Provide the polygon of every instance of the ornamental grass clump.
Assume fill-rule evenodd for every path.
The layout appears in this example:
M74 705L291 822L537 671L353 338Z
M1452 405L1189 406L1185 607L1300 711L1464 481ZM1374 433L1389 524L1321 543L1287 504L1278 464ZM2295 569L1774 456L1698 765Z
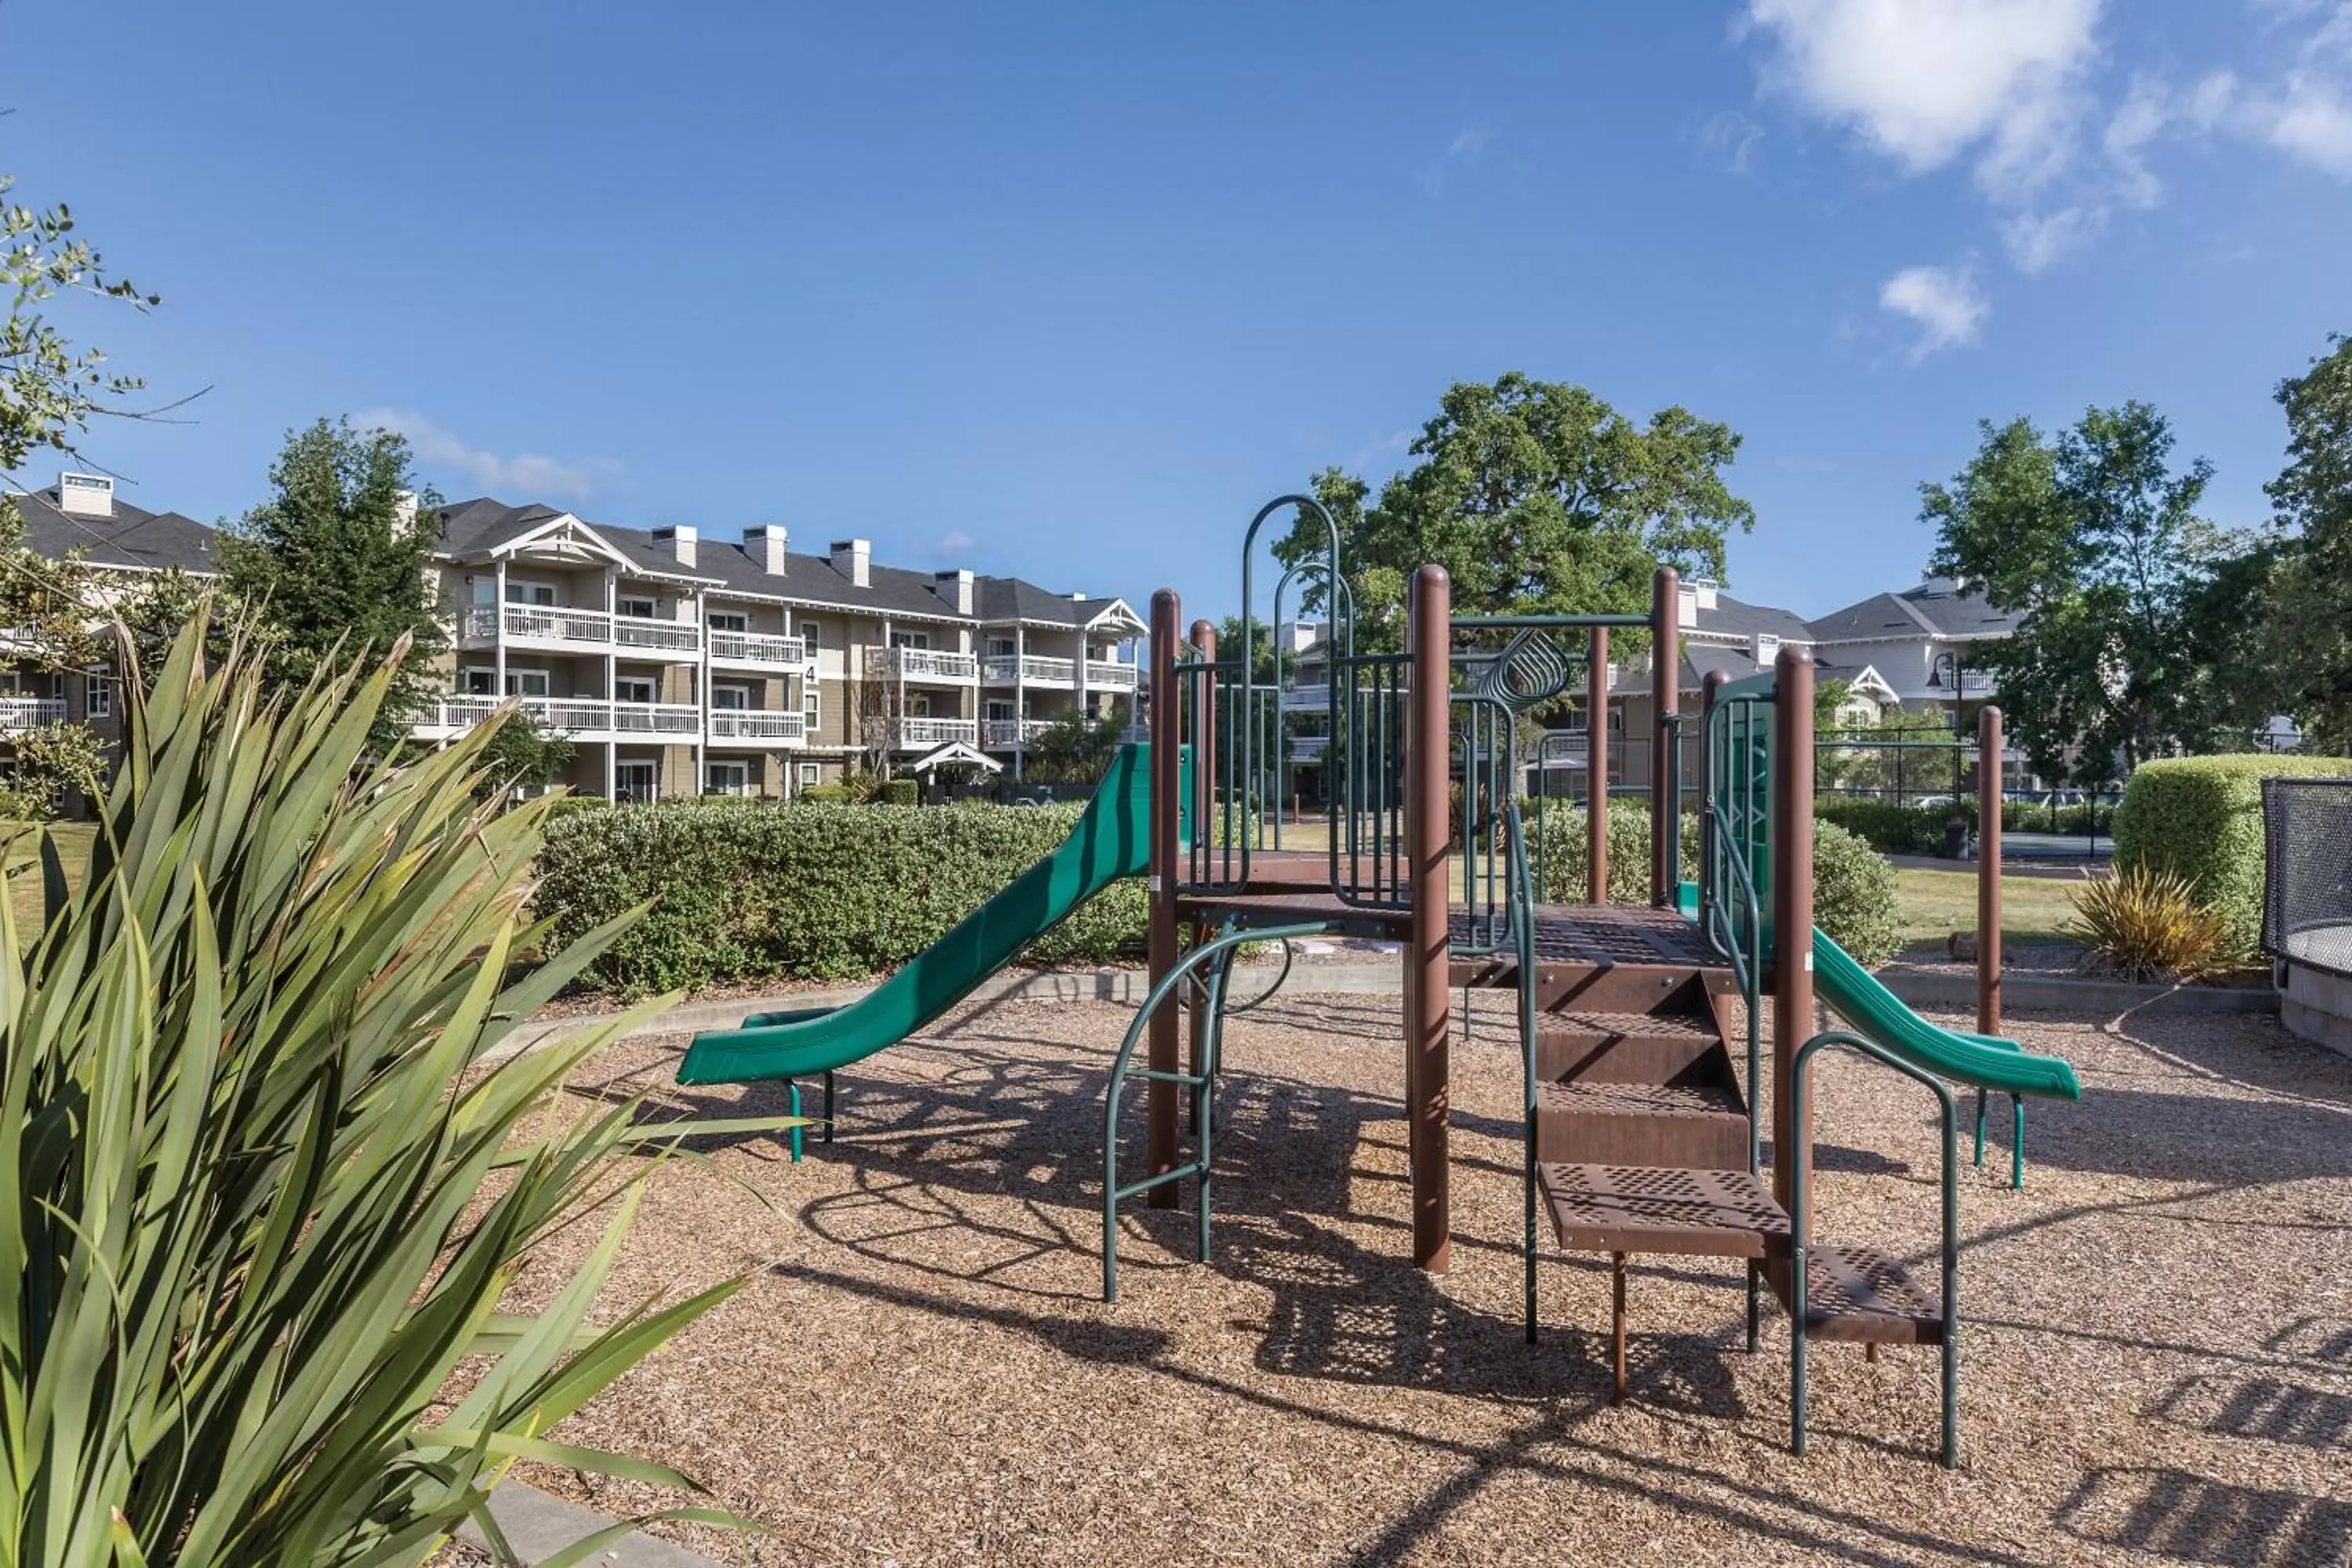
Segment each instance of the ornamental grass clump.
M127 739L82 887L71 892L54 843L44 842L40 930L0 905L0 1561L57 1568L145 1563L202 1568L419 1563L469 1514L510 1561L482 1504L502 1468L523 1458L687 1486L662 1467L551 1442L548 1429L740 1284L587 1318L627 1228L649 1162L627 1159L715 1124L638 1125L636 1105L565 1104L560 1088L583 1058L634 1025L643 1012L495 1066L485 1056L626 927L625 913L517 980L509 960L544 933L523 911L544 805L497 814L473 798L494 724L408 767L369 758L367 743L398 664L322 672L299 691L268 697L258 654L233 627L209 657L201 614L131 708ZM584 1219L605 1227L601 1243L535 1316L499 1311L518 1263L556 1227Z
M2191 982L2225 968L2231 950L2228 924L2218 912L2199 903L2188 879L2174 872L2130 866L2111 875L2095 876L2068 892L2075 912L2060 929L2083 944L2097 967L2133 979L2168 978Z

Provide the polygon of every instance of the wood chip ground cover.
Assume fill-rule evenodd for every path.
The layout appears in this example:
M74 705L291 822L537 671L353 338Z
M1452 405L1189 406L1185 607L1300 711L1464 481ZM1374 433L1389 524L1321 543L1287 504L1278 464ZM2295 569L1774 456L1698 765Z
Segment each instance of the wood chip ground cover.
M1936 1353L1821 1346L1812 1360L1813 1451L1789 1456L1787 1326L1769 1311L1762 1354L1744 1352L1739 1274L1710 1260L1636 1259L1631 1405L1608 1406L1606 1266L1592 1257L1545 1262L1538 1346L1519 1327L1517 1073L1501 998L1481 998L1474 1037L1454 1047L1454 1271L1430 1278L1410 1267L1396 1003L1388 997L1286 995L1229 1026L1212 1263L1190 1263L1191 1212L1128 1207L1121 1231L1122 1301L1097 1300L1102 1085L1129 1010L1097 1004L983 1003L844 1073L840 1140L794 1167L768 1136L729 1142L661 1173L611 1292L617 1302L751 1271L753 1284L560 1429L565 1440L620 1447L681 1467L771 1532L755 1538L656 1527L723 1562L772 1564L1780 1563L2342 1564L2352 1550L2352 1066L2255 1017L2020 1018L2014 1033L2077 1064L2084 1101L2030 1107L2028 1188L2008 1190L2005 1117L1983 1171L1964 1170L1962 1470L1937 1468ZM1820 1237L1878 1246L1933 1269L1938 1143L1918 1089L1858 1060L1831 1059L1819 1088ZM782 1110L780 1087L680 1090L669 1086L680 1037L624 1041L589 1066L579 1086L729 1115ZM525 1466L523 1479L618 1517L677 1500L650 1489ZM554 1255L520 1282L524 1300L561 1278Z

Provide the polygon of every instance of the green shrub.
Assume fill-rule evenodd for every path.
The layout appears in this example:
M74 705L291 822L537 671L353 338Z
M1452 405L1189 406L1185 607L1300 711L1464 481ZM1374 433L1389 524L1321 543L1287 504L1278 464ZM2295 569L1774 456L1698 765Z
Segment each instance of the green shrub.
M47 889L33 922L0 896L0 1162L10 1193L0 1272L13 1286L1 1371L1 1563L232 1568L418 1563L471 1514L514 1458L531 1455L639 1479L661 1468L546 1443L550 1428L741 1284L740 1278L667 1303L633 1285L630 1303L599 1302L650 1169L635 1155L703 1130L693 1121L635 1126L635 1101L558 1105L569 1076L646 1015L621 1016L544 1050L493 1057L564 979L562 959L508 984L509 957L539 934L520 910L548 801L498 815L468 796L496 724L405 766L367 759L368 738L397 668L324 669L290 693L265 684L265 654L240 639L207 658L211 605L200 605L144 697L128 681L130 731L84 881ZM570 1247L583 1220L604 1231L601 1246ZM609 932L578 944L584 962Z
M841 784L822 784L803 787L796 798L805 803L824 805L839 805L854 803L856 793L850 786Z
M1884 963L1897 952L1895 870L1863 839L1831 822L1816 824L1815 868L1816 922L1865 965ZM1586 897L1588 817L1581 808L1549 805L1539 824L1529 802L1523 802L1539 897L1557 902L1580 902ZM1645 904L1650 899L1650 812L1645 803L1612 800L1609 814L1609 891L1612 903ZM1699 851L1698 817L1692 812L1682 817L1681 864L1685 880L1696 880Z
M919 788L917 781L911 778L895 778L886 781L877 786L873 797L874 803L887 805L913 806L919 804Z
M2270 776L2340 776L2352 774L2352 760L2257 754L2167 759L2143 763L2134 772L2114 821L2115 863L2118 871L2137 867L2179 874L2197 901L2220 916L2228 937L2227 957L2250 955L2259 943L2264 865L2263 828L2259 780Z
M1521 812L1528 829L1529 859L1539 898L1557 902L1581 902L1587 898L1589 818L1582 807L1548 801L1539 816L1532 800L1521 800ZM1608 813L1608 889L1611 903L1646 904L1651 899L1651 811L1645 801L1611 799ZM1698 818L1694 811L1682 816L1680 862L1684 879L1696 879L1698 860Z
M554 950L643 900L659 900L649 915L619 938L591 972L591 982L622 994L780 978L857 978L902 964L1066 838L1085 807L1076 805L1027 808L980 805L952 812L880 805L859 810L794 808L745 811L688 801L665 807L624 806L553 824L541 856L537 909L552 919ZM1025 956L1038 962L1103 962L1144 932L1146 899L1140 879L1108 889L1030 947Z
M2197 903L2186 879L2173 872L2136 865L2115 874L2095 877L2068 892L2075 911L2061 929L2082 942L2101 967L2131 979L2169 978L2186 982L2198 979L2224 965L2230 937L2220 914Z
M1860 837L1882 853L1940 857L1944 852L1948 825L1956 813L1973 826L1975 812L1973 800L1960 805L1906 804L1880 798L1823 795L1816 796L1815 814L1821 821L1832 823Z
M1881 853L1861 837L1832 822L1816 822L1814 855L1814 922L1860 963L1872 967L1894 958L1900 947L1896 915L1895 872Z

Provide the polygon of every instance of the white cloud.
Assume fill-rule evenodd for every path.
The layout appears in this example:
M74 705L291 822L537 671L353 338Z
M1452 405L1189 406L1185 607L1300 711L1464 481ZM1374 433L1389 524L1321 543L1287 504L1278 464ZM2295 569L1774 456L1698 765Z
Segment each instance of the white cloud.
M2119 197L2133 207L2154 207L2161 199L2163 186L2145 162L2145 150L2169 124L2174 115L2168 93L2158 84L2147 79L2136 79L2125 100L2109 121L2102 136L2102 147L2117 179Z
M2318 15L2318 22L2296 45L2273 81L2252 83L2230 69L2217 69L2201 79L2188 100L2183 117L2200 132L2220 132L2263 143L2326 173L2352 178L2352 0L2334 0L2333 5L2302 4L2281 6L2274 27Z
M953 556L964 553L971 550L977 542L971 534L961 530L950 530L939 540L935 547L937 552L943 556Z
M1764 79L1819 118L1853 126L1872 146L1915 174L1941 167L1971 148L1981 148L1976 176L1990 194L2007 199L2029 195L2065 168L2083 107L2078 78L2095 56L2094 30L2102 0L1748 0L1742 30L1762 33L1778 47Z
M426 464L457 470L487 492L505 492L505 499L523 500L550 499L585 500L593 486L588 470L542 455L522 454L509 458L471 447L449 432L413 411L373 408L352 414L352 422L360 428L390 430L407 437L417 458Z
M1990 308L1975 279L1973 268L1919 265L1900 269L1881 287L1880 307L1912 321L1920 331L1909 355L1914 363L1936 353L1976 341Z
M2003 220L2000 227L2005 249L2017 268L2030 275L2036 274L2095 239L2106 227L2107 209L2102 206L2066 206L2045 215L2018 214Z
M1478 129L1465 129L1456 134L1447 150L1448 156L1458 157L1471 155L1484 151L1487 143L1487 133Z
M1729 173L1746 175L1750 170L1755 151L1766 133L1763 127L1738 110L1725 110L1710 117L1700 132L1700 142L1709 154Z

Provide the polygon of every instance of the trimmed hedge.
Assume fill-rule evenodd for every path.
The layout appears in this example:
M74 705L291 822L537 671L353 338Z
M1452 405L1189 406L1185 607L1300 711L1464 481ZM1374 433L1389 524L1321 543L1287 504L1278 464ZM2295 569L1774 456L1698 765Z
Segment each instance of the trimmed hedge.
M642 900L656 904L592 971L592 982L623 995L772 978L845 979L898 967L1068 837L1082 806L978 807L950 811L889 805L850 809L758 803L691 801L580 814L551 823L541 855L537 912L553 919L551 951ZM1145 892L1139 878L1109 888L1028 949L1024 956L1037 962L1104 962L1145 929Z
M917 781L911 778L894 778L882 783L875 797L875 804L889 805L912 806L919 804L919 792Z
M1947 826L1956 813L1974 826L1975 804L1972 800L1958 807L1948 805L1916 805L1867 797L1823 795L1816 797L1815 815L1821 821L1837 825L1884 853L1938 857L1944 852Z
M2138 868L2176 873L2186 880L2199 901L2220 916L2228 931L2231 956L2249 956L2259 945L2265 858L2260 781L2266 776L2352 776L2352 760L2290 755L2241 754L2157 760L2143 763L2133 773L2114 821L2114 857L2117 870Z

